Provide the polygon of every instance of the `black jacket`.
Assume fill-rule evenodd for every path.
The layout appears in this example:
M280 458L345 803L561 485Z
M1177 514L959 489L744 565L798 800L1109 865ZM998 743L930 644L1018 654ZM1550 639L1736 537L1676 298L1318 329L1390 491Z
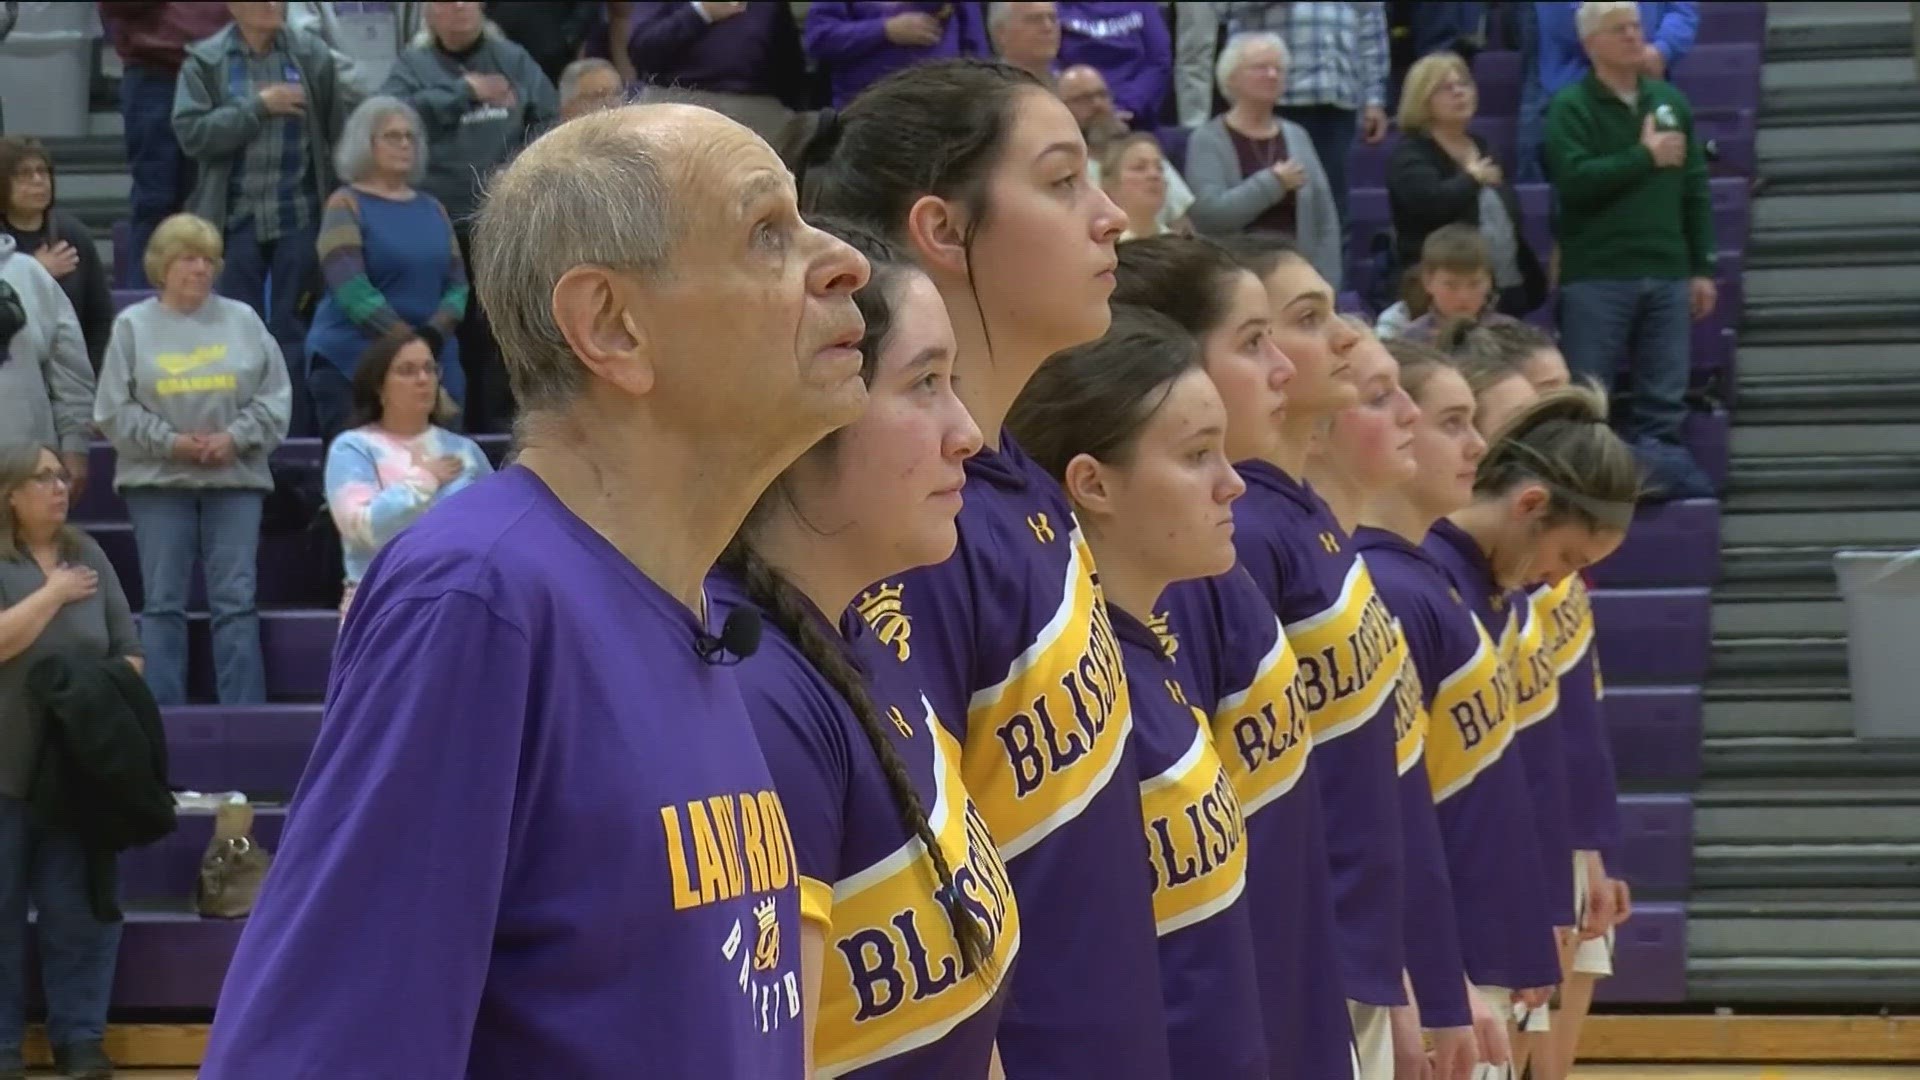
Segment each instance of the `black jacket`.
M46 732L28 795L29 818L40 828L77 836L87 849L89 898L96 918L118 922L116 854L122 850L154 842L172 832L176 826L174 798L168 783L165 739L159 709L140 674L123 659L87 660L55 655L36 661L27 676L28 691L46 712Z
M1407 133L1398 141L1388 161L1387 188L1395 237L1397 267L1404 271L1419 265L1423 243L1432 232L1448 224L1461 223L1477 227L1480 223L1479 182L1465 172L1451 155L1428 135ZM1496 190L1512 221L1519 243L1518 259L1525 304L1519 312L1501 310L1517 317L1538 308L1547 298L1548 289L1544 267L1526 241L1520 205L1511 184L1504 183ZM1475 134L1474 141L1482 154L1488 154L1487 144Z

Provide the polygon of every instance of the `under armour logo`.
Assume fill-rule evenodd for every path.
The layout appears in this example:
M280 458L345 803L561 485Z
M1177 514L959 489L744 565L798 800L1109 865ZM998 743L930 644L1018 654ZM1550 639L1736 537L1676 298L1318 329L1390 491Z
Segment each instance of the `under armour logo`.
M1027 517L1026 523L1040 543L1050 543L1057 537L1045 513L1040 513Z
M1330 554L1338 554L1341 550L1338 538L1332 532L1322 532L1318 534L1318 539L1326 552Z
M899 708L890 706L887 710L888 715L894 726L903 738L912 738L912 729Z

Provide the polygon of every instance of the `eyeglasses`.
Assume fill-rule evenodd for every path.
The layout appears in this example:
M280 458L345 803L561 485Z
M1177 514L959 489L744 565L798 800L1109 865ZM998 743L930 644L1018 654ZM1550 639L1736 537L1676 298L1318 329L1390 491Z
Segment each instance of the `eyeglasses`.
M43 470L30 476L28 481L38 487L49 490L70 487L72 482L70 475L63 470Z
M425 377L430 378L438 377L439 367L437 363L425 364L398 364L390 368L390 374L403 378L410 379Z
M416 134L410 131L387 131L381 133L376 137L378 141L393 145L411 145L418 141Z

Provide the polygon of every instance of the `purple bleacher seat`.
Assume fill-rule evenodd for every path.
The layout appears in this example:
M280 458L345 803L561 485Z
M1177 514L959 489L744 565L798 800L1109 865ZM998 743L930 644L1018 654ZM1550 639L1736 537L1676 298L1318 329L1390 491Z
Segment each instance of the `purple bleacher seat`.
M162 910L127 905L110 1006L115 1010L209 1010L217 1003L219 991L246 921L201 919L179 903ZM37 1006L41 1000L36 948L32 934L28 936L30 1002Z
M1347 176L1349 190L1385 187L1389 161L1400 136L1398 130L1390 130L1379 143L1368 143L1363 139L1356 138L1350 151Z
M1473 78L1476 84L1478 101L1477 111L1481 115L1506 117L1518 115L1522 88L1523 65L1521 52L1511 50L1485 50L1476 55L1472 63Z
M157 295L156 291L151 289L115 288L112 292L113 306L116 314L137 303Z
M1644 891L1683 896L1691 885L1694 811L1691 797L1684 794L1625 794L1618 800L1623 834L1621 847L1609 872L1629 882L1637 893Z
M236 789L257 797L276 798L291 794L297 785L320 727L321 707L316 704L235 706L205 705L167 708L162 716L168 744L170 782L183 789L216 792Z
M179 827L172 834L153 844L124 853L120 860L121 897L133 902L186 901L194 896L199 865L213 832L213 813L204 811L182 812L178 816ZM256 806L252 838L270 852L277 850L286 818L284 805Z
M1690 684L1701 682L1707 673L1710 650L1710 590L1706 588L1671 589L1596 590L1592 595L1600 660L1609 685Z
M338 603L342 584L333 571L338 569L318 546L334 542L323 534L262 534L256 559L256 601L266 607L335 607ZM135 539L130 523L89 523L85 529L101 546L114 568L134 610L144 608L144 592ZM208 608L203 576L197 567L189 591L188 610L200 611Z
M1595 1001L1609 1003L1679 1003L1686 998L1687 918L1684 902L1637 902L1631 919L1616 930L1614 976L1596 984Z
M1353 314L1365 317L1371 314L1359 295L1352 292L1342 291L1337 295L1336 302L1337 311L1342 314Z
M1697 463L1713 482L1717 491L1725 491L1730 465L1730 415L1724 410L1716 410L1710 413L1696 412L1690 413L1683 426L1683 441L1694 456Z
M1508 176L1516 173L1515 163L1517 152L1517 119L1514 115L1502 116L1480 115L1469 124L1469 130L1486 141L1490 155Z
M88 483L81 499L69 508L69 519L76 523L109 522L123 522L128 519L124 502L113 489L115 470L115 455L111 445L101 440L90 443L88 462Z
M311 610L262 610L259 615L265 672L269 697L275 701L317 701L324 696L331 663L331 653L338 631L339 616L335 609ZM204 612L189 616L188 690L192 701L211 701L214 697L209 618Z
M1603 677L1606 681L1602 715L1608 727L1617 775L1624 781L1686 784L1698 779L1702 769L1703 703L1701 688L1693 685L1649 687L1616 686L1603 662Z
M1716 155L1708 164L1713 177L1754 177L1757 173L1757 132L1756 111L1750 107L1745 109L1702 111L1695 115L1695 137L1715 148Z
M1665 588L1710 587L1718 583L1721 565L1720 545L1720 504L1712 499L1639 506L1625 541L1613 555L1593 567L1592 578L1597 588Z
M1521 213L1520 229L1523 237L1538 259L1545 264L1554 246L1552 215L1552 191L1548 184L1526 184L1514 186Z
M1165 159L1175 170L1184 174L1185 169L1188 145L1192 132L1189 128L1177 125L1159 126L1154 132Z
M1738 177L1725 177L1710 180L1710 189L1716 246L1719 251L1744 251L1748 244L1751 216L1751 180Z
M1761 46L1756 41L1715 45L1697 45L1672 74L1672 83L1684 93L1695 112L1758 107L1760 90Z
M1359 243L1379 232L1392 230L1390 203L1385 190L1382 186L1352 189L1349 198L1349 233Z
M1690 331L1690 367L1691 383L1699 385L1716 378L1723 382L1731 382L1736 350L1736 333L1726 325L1722 316L1717 315L1692 323Z
M1699 5L1700 16L1696 36L1696 47L1734 43L1764 43L1767 21L1767 4L1758 0L1714 0L1714 2Z
M137 287L145 283L145 275L133 263L131 248L131 222L125 218L113 222L110 228L110 235L113 261L110 270L110 285L116 289Z

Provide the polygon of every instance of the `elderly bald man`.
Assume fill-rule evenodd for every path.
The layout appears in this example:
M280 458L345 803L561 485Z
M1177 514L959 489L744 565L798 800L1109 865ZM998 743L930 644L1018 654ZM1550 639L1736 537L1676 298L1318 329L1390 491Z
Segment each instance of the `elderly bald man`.
M740 125L693 105L640 105L602 111L562 125L533 144L493 182L475 230L476 277L520 405L517 463L440 504L385 548L362 583L339 642L324 722L275 864L225 982L203 1080L273 1077L458 1078L801 1077L803 1068L797 880L785 817L726 665L758 639L709 620L701 582L757 497L805 450L864 406L854 292L869 276L863 257L800 219L792 177L765 143Z

